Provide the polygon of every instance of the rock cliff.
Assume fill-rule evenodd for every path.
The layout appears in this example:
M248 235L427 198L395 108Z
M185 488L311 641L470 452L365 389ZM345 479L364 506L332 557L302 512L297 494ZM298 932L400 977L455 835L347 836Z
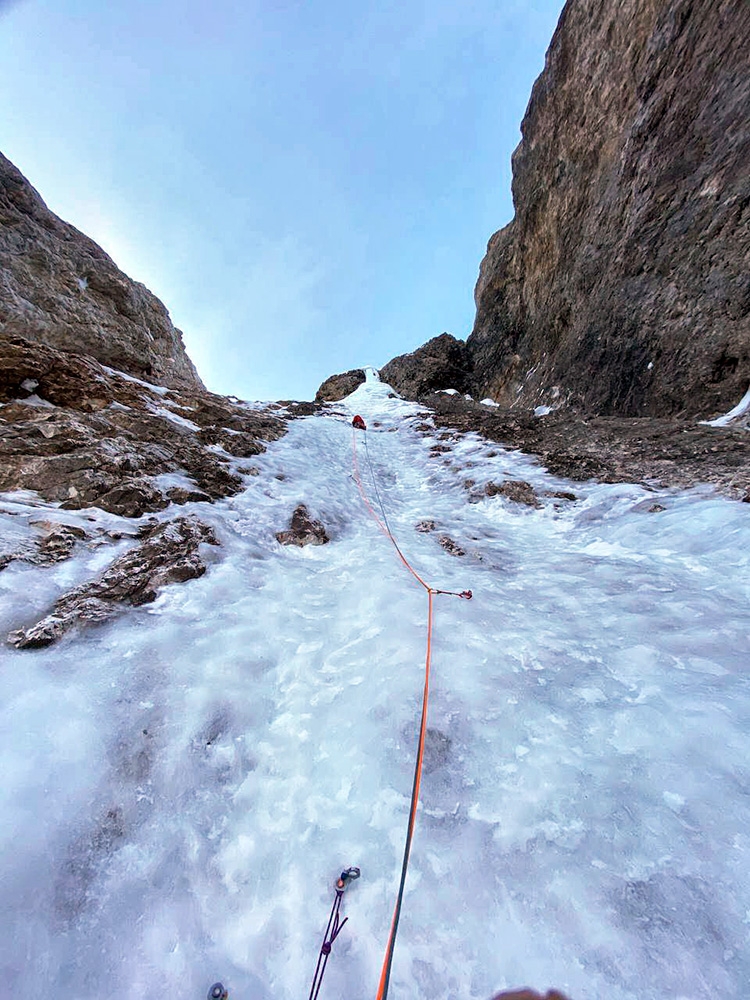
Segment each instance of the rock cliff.
M50 211L38 193L12 163L0 153L0 334L15 335L61 350L92 356L99 362L143 379L171 387L203 386L164 305L145 286L128 278L98 245Z
M476 322L468 343L473 361L475 394L492 396L504 406L573 403L589 412L623 415L715 415L732 407L747 389L750 370L750 96L750 3L738 0L568 0L522 123L522 140L513 157L514 220L491 238L476 288Z
M142 538L141 544L114 560L104 575L61 596L47 616L15 632L10 641L27 648L54 642L74 625L103 620L113 614L118 603L138 604L153 600L160 587L199 576L205 568L199 549L220 542L200 517L212 502L247 489L259 471L247 461L285 433L287 421L305 410L300 404L250 404L208 392L202 384L162 303L144 287L126 277L97 245L50 212L36 192L11 163L0 155L0 515L28 523L26 536L0 538L0 572L14 562L50 566L70 557L75 550L118 545L122 539ZM156 512L156 519L131 521Z

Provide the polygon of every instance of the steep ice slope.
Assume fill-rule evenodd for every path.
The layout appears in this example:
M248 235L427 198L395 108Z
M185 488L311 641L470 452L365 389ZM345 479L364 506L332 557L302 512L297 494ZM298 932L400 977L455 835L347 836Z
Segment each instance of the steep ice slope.
M335 944L321 998L374 997L403 845L422 677L426 600L366 513L351 476L351 414L367 419L370 457L391 526L420 571L435 585L475 591L472 603L442 597L437 607L430 726L443 735L432 738L391 986L392 998L487 998L506 984L556 985L576 1000L741 997L750 978L750 844L748 507L703 492L655 494L633 486L566 484L547 475L533 460L467 436L432 458L416 406L388 397L388 388L372 379L327 415L298 421L256 461L262 473L246 493L201 512L223 538L204 578L166 590L155 604L39 652L3 651L0 678L2 813L0 968L7 995L62 1000L130 1000L154 995L202 999L210 982L223 978L233 1000L282 1000L306 996L338 869L356 863L363 873L344 901L350 920ZM45 570L13 564L1 574L4 626L16 625L24 601L40 606L87 571L80 561ZM465 480L527 479L539 489L574 489L578 502L547 500L539 511L496 497L471 504ZM331 544L302 550L283 548L273 538L300 500L328 526ZM445 532L467 552L455 559L437 544ZM416 533L413 526L427 517L438 524L435 533Z

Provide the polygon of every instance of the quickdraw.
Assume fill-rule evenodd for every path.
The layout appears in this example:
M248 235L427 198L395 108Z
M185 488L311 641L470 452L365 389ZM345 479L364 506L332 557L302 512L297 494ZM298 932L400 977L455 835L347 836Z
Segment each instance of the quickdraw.
M349 884L360 877L360 869L356 867L351 867L341 872L335 884L335 897L319 954L308 1000L316 1000L320 991L323 977L333 944L349 917L340 920L340 910L344 893Z

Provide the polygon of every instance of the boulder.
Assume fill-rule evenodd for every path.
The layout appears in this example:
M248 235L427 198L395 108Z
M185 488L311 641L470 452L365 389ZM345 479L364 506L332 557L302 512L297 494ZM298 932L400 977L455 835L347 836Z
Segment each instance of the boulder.
M392 386L399 394L409 399L416 399L428 393L446 389L454 389L461 393L469 392L472 384L472 362L466 344L446 332L429 341L414 352L394 358L379 371L381 379Z
M305 504L299 504L293 512L289 529L277 533L275 537L282 545L292 545L301 547L309 544L316 545L321 545L330 541L329 537L323 524L319 520L312 519Z
M316 393L315 402L336 402L348 396L367 380L363 369L355 369L343 373L332 375L323 382Z

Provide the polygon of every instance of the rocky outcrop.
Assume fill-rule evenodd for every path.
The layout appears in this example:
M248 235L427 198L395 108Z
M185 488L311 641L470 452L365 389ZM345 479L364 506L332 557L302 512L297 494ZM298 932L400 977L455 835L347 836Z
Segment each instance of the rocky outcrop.
M265 442L283 435L287 423L277 415L209 393L193 385L190 390L159 389L102 366L92 358L61 351L17 337L0 339L0 491L28 489L71 510L92 505L130 518L165 508L171 503L216 499L237 493L244 485L243 477L232 469L232 459L263 452Z
M282 544L303 547L309 544L316 545L326 544L330 539L323 523L311 517L307 508L304 504L299 504L295 509L291 518L290 527L286 530L276 533L276 539Z
M468 345L474 367L474 393L517 407L570 402L598 414L662 416L676 414L714 416L733 407L747 390L750 373L750 63L746 53L750 31L750 3L739 0L568 0L547 54L545 69L534 86L513 163L514 221L491 238L476 288L477 317Z
M462 393L470 391L472 380L471 373L472 363L466 344L446 332L432 339L412 353L399 356L387 363L380 371L381 379L391 385L399 394L412 399L443 389L454 389Z
M99 579L82 585L67 593L57 600L52 612L30 627L13 631L7 639L18 648L38 648L50 645L76 625L102 622L116 614L119 604L138 606L154 601L160 588L173 582L182 582L202 576L206 568L199 551L200 544L218 545L219 541L210 527L194 517L178 517L168 522L147 524L141 532L142 541L137 547L115 560Z
M173 326L166 308L145 286L128 278L99 246L49 210L38 193L10 161L0 154L0 334L14 335L67 352L88 355L104 364L146 380L172 387L202 388L202 383L184 349L180 331Z
M352 393L362 384L366 381L365 372L361 369L355 369L343 373L332 375L323 382L316 393L315 399L316 403L339 401Z

